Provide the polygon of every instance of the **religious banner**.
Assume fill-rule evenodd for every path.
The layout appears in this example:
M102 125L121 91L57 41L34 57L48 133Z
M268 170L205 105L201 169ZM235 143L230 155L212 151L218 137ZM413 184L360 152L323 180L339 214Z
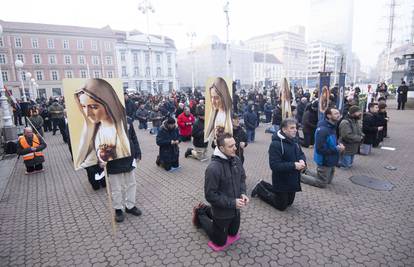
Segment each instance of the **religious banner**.
M330 86L330 80L331 72L319 72L320 76L319 85L319 97L318 120L320 121L324 119L324 114L326 110L329 106L330 92L329 88Z
M346 73L339 72L339 81L338 85L339 89L338 94L336 105L336 106L342 115L343 113L344 107L345 89L345 83Z
M63 84L68 123L71 140L71 147L73 155L74 166L76 170L96 165L105 162L130 156L130 147L127 132L127 123L122 85L121 81L117 79L110 79L106 80L96 78L87 80L83 79L64 79Z
M286 78L283 78L281 85L280 92L280 102L282 113L282 119L284 119L292 117L291 103L292 99L292 93L289 87L289 84Z
M205 127L204 138L205 142L214 140L217 136L217 134L224 133L224 132L233 134L232 133L233 128L232 123L232 119L231 117L233 104L232 101L232 89L227 85L232 85L232 80L219 77L209 77L206 84L205 99Z

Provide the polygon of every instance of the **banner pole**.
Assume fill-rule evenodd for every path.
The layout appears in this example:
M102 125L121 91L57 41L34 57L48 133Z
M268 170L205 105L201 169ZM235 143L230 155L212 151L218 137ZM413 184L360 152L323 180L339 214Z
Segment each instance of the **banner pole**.
M105 174L106 188L108 199L108 204L110 212L110 217L112 227L112 231L114 238L116 235L116 225L114 216L114 210L112 206L112 199L110 189L110 183L108 175L107 168L106 164L105 163L104 172Z

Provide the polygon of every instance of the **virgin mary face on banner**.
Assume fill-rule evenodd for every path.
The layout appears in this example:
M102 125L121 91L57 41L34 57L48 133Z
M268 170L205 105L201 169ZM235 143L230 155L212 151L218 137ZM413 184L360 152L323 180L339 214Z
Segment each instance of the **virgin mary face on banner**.
M75 169L83 168L97 164L100 162L105 162L130 156L129 140L127 137L127 126L125 110L115 91L109 83L101 79L92 79L87 81L84 87L75 92L75 100L84 120L79 146L79 151L75 160Z
M232 133L231 111L232 107L232 99L230 95L229 89L224 79L219 76L209 88L209 93L211 104L211 110L205 112L210 112L209 118L204 136L205 142L212 140L216 138L217 134L225 132L228 133Z

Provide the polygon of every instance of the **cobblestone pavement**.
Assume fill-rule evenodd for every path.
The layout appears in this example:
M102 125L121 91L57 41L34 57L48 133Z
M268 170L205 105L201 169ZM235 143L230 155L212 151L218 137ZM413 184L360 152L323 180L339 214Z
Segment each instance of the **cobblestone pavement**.
M191 208L199 201L204 200L203 191L204 171L208 163L184 158L184 151L189 144L181 144L180 162L182 169L172 173L166 172L155 165L155 158L158 151L154 137L141 130L137 131L143 152L143 159L136 171L137 183L137 203L144 213L140 218L127 216L125 221L117 226L116 237L112 236L106 192L102 190L94 192L88 182L85 171L74 172L67 147L62 141L60 135L45 135L49 145L46 154L45 172L29 176L24 175L24 168L21 159L17 162L0 204L0 266L91 266L121 266L125 265L142 266L286 266L414 266L414 164L413 156L414 110L399 111L390 109L389 138L384 141L385 146L395 147L396 151L374 149L371 157L357 156L354 168L350 170L338 169L332 184L325 190L303 185L303 193L298 193L294 204L284 212L277 211L258 199L253 199L250 206L242 212L241 239L224 252L214 253L208 248L206 235L191 225ZM271 136L264 133L264 126L257 130L257 141L247 147L246 154L247 185L249 192L260 177L270 182L271 174L268 165L267 151ZM348 178L356 174L364 174L389 181L394 184L393 190L385 192L376 191L353 184ZM389 164L399 169L393 172L383 168ZM311 151L305 150L312 168Z

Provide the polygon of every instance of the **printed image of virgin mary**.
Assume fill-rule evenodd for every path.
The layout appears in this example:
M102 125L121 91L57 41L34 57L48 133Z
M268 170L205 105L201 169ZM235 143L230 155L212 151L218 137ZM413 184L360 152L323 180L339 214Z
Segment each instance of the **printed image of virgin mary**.
M126 114L125 109L112 86L106 81L102 79L91 79L86 82L85 86L75 92L75 100L84 120L77 156L74 160L75 164L75 169L83 168L116 159L130 156L130 151L129 140L126 133L127 129Z
M319 110L323 115L329 105L329 101L330 93L329 88L327 86L323 86L320 97L319 102Z

